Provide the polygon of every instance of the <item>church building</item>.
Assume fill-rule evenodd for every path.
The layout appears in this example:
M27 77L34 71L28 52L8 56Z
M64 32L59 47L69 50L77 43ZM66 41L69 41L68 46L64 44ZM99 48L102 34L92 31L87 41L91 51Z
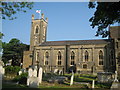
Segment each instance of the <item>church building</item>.
M34 19L34 15L32 15L31 31L30 42L30 50L24 52L23 61L23 68L27 68L30 66L35 66L42 67L44 72L51 72L60 71L64 73L69 72L70 72L72 68L77 73L88 73L92 74L100 72L114 72L116 69L120 74L120 26L115 26L109 27L109 30L110 34L108 39L104 39L88 40L77 40L59 41L46 41L47 28L48 22L48 18L44 19L44 14L42 14L41 17L41 19Z

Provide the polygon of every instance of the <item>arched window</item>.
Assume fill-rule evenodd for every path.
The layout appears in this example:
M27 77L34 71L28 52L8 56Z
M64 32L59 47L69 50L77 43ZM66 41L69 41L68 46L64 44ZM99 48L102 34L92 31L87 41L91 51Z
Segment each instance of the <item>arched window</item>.
M88 61L89 57L89 55L88 51L85 51L85 61Z
M58 53L58 65L61 65L62 61L61 63L62 56L60 50Z
M100 49L99 54L99 65L103 65L103 53Z
M35 33L38 33L39 32L39 28L40 27L36 26L36 30Z
M72 50L71 55L71 65L74 65L75 63L75 54Z
M36 61L39 61L39 52L37 52L36 55Z
M87 69L87 64L83 64L83 69Z
M47 51L45 54L45 65L48 65L49 55L49 53Z

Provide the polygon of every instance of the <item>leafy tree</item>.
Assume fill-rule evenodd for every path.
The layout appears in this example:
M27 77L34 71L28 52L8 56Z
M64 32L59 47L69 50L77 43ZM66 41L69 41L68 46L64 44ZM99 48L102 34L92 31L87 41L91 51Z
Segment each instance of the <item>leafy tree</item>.
M6 19L7 18L11 20L15 19L17 17L13 17L13 15L20 11L25 12L26 12L27 9L32 9L33 7L33 2L2 2L0 1L2 7L0 7L0 12L2 12L2 19Z
M0 39L3 39L1 38L5 35L4 34L0 32Z
M89 8L95 8L96 10L94 13L94 14L89 20L91 23L92 28L96 27L98 28L96 34L96 36L102 35L103 38L108 36L109 34L109 30L108 32L106 28L115 23L120 23L120 1L118 2L95 2L97 3L93 2L89 2Z
M16 66L19 66L23 59L23 51L28 50L29 49L29 45L24 44L20 42L21 41L15 38L11 39L9 42L9 43L2 42L4 43L2 43L3 47L3 52L2 59L4 62L5 64L8 60L12 59L12 65L14 66L18 65Z

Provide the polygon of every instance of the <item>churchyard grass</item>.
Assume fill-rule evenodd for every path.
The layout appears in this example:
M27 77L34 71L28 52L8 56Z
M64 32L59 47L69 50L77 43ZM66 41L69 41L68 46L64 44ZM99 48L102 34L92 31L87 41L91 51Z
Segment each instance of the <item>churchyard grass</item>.
M44 82L41 83L43 84L40 84L39 88L87 88L87 86L83 84L79 85L72 85L71 87L69 83L57 84L59 83L49 83L44 81Z
M3 83L2 86L2 88L27 88L27 86L26 85L18 84L7 83Z

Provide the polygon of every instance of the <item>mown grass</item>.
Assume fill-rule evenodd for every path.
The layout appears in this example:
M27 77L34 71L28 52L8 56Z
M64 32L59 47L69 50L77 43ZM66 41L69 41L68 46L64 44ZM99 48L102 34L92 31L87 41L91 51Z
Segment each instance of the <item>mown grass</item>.
M20 84L16 85L18 84L12 84L8 83L10 84L4 83L2 84L2 88L29 88L25 85Z
M79 85L71 85L71 87L69 83L57 84L59 83L52 83L42 82L42 84L40 84L39 88L87 88L87 86L83 84Z

